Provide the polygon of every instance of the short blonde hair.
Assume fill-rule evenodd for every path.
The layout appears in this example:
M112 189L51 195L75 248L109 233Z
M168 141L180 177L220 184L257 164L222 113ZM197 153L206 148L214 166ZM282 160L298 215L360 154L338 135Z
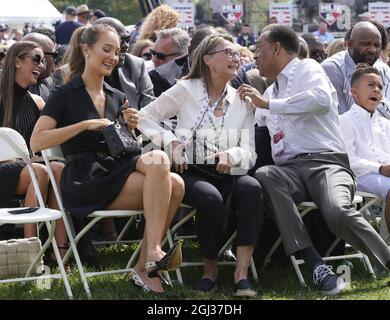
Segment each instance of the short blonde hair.
M336 39L330 43L326 49L327 56L328 58L333 55L341 51L344 51L346 48L344 39Z
M161 5L151 11L147 16L140 29L140 33L139 40L145 39L149 39L155 42L156 38L155 32L161 30L176 27L179 21L179 15L174 9L167 5Z
M252 51L251 51L246 47L241 46L237 46L238 51L241 55L243 57L249 57L249 58L253 63L254 59L254 55Z

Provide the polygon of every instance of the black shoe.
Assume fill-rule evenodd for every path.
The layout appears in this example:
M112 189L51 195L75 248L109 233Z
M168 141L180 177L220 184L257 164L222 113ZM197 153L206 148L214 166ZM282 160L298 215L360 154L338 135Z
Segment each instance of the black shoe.
M216 284L216 280L214 283L211 279L207 278L202 278L196 282L191 289L204 292L208 292L212 290L215 286Z
M234 285L233 294L233 296L240 297L253 297L257 295L257 293L253 288L250 282L246 279L241 279L238 283Z
M342 291L346 286L345 282L340 278L332 272L332 267L322 263L316 265L313 274L313 279L314 283L321 292L325 294L331 295L335 295Z

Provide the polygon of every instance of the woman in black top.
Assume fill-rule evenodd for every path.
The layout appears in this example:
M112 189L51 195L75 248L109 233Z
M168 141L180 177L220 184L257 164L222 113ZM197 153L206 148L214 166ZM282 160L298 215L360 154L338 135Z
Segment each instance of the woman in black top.
M2 126L12 128L19 132L24 138L28 146L34 126L40 115L40 111L44 108L44 102L42 98L27 91L28 87L37 83L38 76L45 68L45 63L43 51L38 45L32 42L25 41L21 41L14 44L8 51L4 62L4 66L0 82L0 122ZM25 195L24 206L35 206L35 196L33 187L27 167L22 161L14 161L0 164L0 206L7 207L16 195ZM48 192L49 180L45 166L37 163L32 163L37 176L39 185L44 198L48 198L48 206L51 208L58 208L55 198L54 193ZM67 240L66 233L62 223L58 223L56 230L56 237L59 247L63 247ZM25 225L24 232L25 237L37 236L37 231L35 223L30 225ZM63 166L61 163L52 163L52 167L56 176L60 176ZM65 250L61 250L61 254L65 255Z
M60 144L67 161L61 181L65 209L78 218L86 217L92 211L102 209L144 209L146 223L141 254L133 272L133 281L147 291L163 292L159 277L148 277L156 267L145 267L160 261L164 255L160 243L183 197L184 191L184 183L178 175L170 173L170 164L166 154L160 151L151 151L140 156L113 158L107 154L108 149L100 130L112 123L120 106L125 103L125 95L104 83L104 76L110 75L118 60L120 41L115 29L107 25L99 24L90 27L83 32L82 44L69 59L70 79L65 85L56 89L51 95L34 130L31 141L32 150L38 151ZM123 113L129 129L137 128L138 120L137 111L128 107Z

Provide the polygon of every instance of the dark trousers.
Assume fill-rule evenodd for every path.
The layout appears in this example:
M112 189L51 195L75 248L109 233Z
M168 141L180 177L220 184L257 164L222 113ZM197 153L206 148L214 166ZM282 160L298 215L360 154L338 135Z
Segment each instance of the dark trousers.
M257 170L255 176L263 186L267 204L270 208L270 214L278 226L283 242L286 254L289 255L313 245L295 204L304 201L313 201L318 207L329 229L337 236L368 256L379 270L386 269L385 265L390 261L390 250L375 230L352 205L355 189L355 183L353 175L349 168L349 162L346 154L331 152L306 154L287 161L281 165L266 166Z
M262 190L260 183L255 179L247 175L239 176L228 176L222 180L187 171L182 176L185 182L185 186L186 190L183 202L197 209L196 218L195 217L197 234L202 256L208 259L216 259L219 251L223 244L224 234L224 223L228 215L229 209L236 211L237 229L237 237L236 242L237 246L245 246L257 244L263 220L264 208ZM230 198L229 204L225 201Z

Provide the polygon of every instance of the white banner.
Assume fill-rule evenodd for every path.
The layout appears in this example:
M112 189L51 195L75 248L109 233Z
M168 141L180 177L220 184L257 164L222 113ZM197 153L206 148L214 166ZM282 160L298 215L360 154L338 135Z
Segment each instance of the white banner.
M194 21L195 17L195 5L192 3L172 3L171 5L173 9L177 11L179 14L179 21L178 26L182 28L185 28L194 27L195 25Z
M370 20L375 21L381 23L385 28L390 27L390 3L380 2L371 2L373 3L368 3L369 6Z
M292 8L292 4L290 3L270 3L270 11L269 9L270 17L270 21L273 21L279 24L282 24L291 26L293 25Z

